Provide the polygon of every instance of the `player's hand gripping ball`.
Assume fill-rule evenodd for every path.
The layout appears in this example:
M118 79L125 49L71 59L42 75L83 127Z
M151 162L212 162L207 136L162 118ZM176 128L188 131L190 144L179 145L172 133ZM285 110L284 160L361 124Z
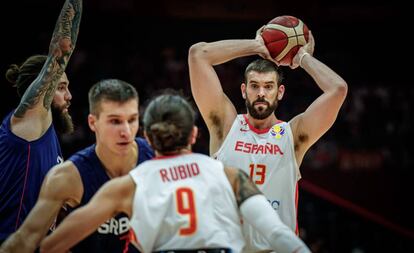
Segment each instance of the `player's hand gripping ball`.
M288 66L291 65L293 57L295 56L301 46L305 45L308 41L309 35L309 30L307 26L299 19L295 17L286 15L284 16L279 16L271 20L262 30L261 35L266 46L272 58L276 60L280 65Z

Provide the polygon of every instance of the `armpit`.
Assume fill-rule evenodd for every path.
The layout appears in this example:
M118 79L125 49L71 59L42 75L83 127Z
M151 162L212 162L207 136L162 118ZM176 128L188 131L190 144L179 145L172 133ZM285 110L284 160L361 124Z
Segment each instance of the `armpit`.
M211 121L212 125L213 128L218 139L221 140L223 139L223 122L221 118L219 116L217 112L211 112L209 115L209 120Z
M300 133L296 139L295 138L295 143L294 147L295 151L299 151L298 150L302 144L308 141L309 140L309 136L308 134Z

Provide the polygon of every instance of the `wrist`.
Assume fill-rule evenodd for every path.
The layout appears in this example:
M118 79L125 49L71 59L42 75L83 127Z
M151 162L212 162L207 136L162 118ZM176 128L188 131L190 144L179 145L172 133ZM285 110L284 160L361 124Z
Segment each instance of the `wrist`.
M299 59L299 66L303 68L302 63L305 56L307 55L311 56L310 55L308 52L306 52L302 54Z
M266 50L267 50L263 40L255 39L253 44L254 50L257 53L261 53Z

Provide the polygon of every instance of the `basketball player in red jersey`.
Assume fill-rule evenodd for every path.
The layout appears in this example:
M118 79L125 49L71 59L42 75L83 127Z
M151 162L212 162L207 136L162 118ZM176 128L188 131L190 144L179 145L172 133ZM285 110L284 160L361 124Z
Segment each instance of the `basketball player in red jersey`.
M271 58L259 32L255 39L245 40L226 40L209 43L201 42L192 46L189 51L189 65L192 94L210 133L210 154L220 160L227 166L242 168L251 178L265 195L272 206L279 214L283 222L294 231L298 233L297 220L297 183L300 178L299 167L307 150L333 125L347 93L347 84L340 76L313 56L314 48L314 38L310 32L308 43L299 49L290 66L293 69L300 67L310 75L322 91L321 95L311 103L307 109L287 122L280 121L274 112L284 95L285 87L281 82L281 72L276 63ZM214 69L215 65L221 64L236 58L251 55L258 55L264 58L254 61L247 66L244 76L244 81L241 85L241 94L244 98L247 109L247 115L238 115L235 107L223 91L219 78ZM248 245L247 252L254 252L270 250L270 243L245 223L244 232Z

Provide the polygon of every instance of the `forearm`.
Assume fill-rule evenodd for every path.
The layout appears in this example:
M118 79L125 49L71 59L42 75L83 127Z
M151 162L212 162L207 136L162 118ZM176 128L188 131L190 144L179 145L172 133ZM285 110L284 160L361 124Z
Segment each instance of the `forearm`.
M44 253L53 252L67 252L71 247L84 238L89 234L94 231L94 227L91 224L89 218L94 218L89 216L86 220L83 216L82 218L83 209L78 209L76 212L72 213L64 219L64 220L57 228L53 233L43 239L40 244L40 252ZM86 215L86 217L90 214L90 210ZM81 214L79 217L79 213Z
M19 230L14 233L1 245L0 250L1 253L32 253L34 252L42 237L40 234L34 233L26 233L23 231Z
M55 26L54 33L53 33L49 49L49 56L55 57L61 68L65 68L72 53L75 47L78 35L82 12L82 0L66 0Z
M269 204L263 195L256 195L244 201L240 207L241 213L245 221L252 225L270 244L275 251L279 253L306 253L310 252L306 245L284 224L282 222L277 214Z
M55 220L58 213L61 208L66 201L69 201L73 203L79 202L82 195L79 191L81 180L75 172L75 168L71 167L72 163L67 161L52 168L46 176L43 182L37 202L23 223L15 233L10 236L4 244L9 248L15 250L5 251L8 252L32 252L39 246L40 242L46 235L49 229ZM22 245L22 249L20 249L20 245Z
M7 252L26 253L24 252L32 253L39 245L41 240L44 238L55 219L59 209L62 205L63 201L54 201L49 199L45 199L41 194L38 201L25 220L18 230L14 233L3 243L2 248Z
M248 56L262 53L264 45L258 41L253 39L251 40L225 40L208 43L202 42L198 43L194 45L190 48L190 59L201 59L206 61L212 65L216 65L227 62L233 59L245 56Z
M315 81L322 90L322 91L326 92L347 91L347 85L344 79L323 63L314 57L307 53L305 53L301 58L300 65Z
M59 80L65 70L76 45L82 13L82 4L83 0L66 0L55 26L50 45L48 59L53 59L50 63L42 69L40 77L42 81L48 83L43 101L43 105L46 109L50 108Z
M85 238L99 227L103 223L118 213L117 211L122 205L126 198L131 201L133 194L130 194L127 198L123 191L120 193L110 186L119 181L119 177L105 184L94 196L87 205L81 207L70 214L69 214L57 228L57 229L43 240L40 245L40 252L44 253L49 252L53 253L62 252L66 252L78 242ZM123 208L122 211L126 211Z

